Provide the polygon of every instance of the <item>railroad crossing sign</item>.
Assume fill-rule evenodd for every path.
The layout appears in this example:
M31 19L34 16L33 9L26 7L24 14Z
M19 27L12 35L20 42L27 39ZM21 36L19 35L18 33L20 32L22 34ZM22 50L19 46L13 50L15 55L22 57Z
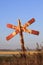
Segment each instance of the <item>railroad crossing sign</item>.
M11 24L7 24L7 27L15 30L15 31L8 36L7 35L6 40L9 40L19 33L20 33L21 41L22 46L21 44L21 46L23 50L25 50L24 43L23 36L22 32L25 32L36 35L39 35L39 31L27 29L28 26L35 22L35 19L33 17L32 19L28 21L28 22L23 25L21 25L21 23L19 19L18 20L18 26L13 25Z

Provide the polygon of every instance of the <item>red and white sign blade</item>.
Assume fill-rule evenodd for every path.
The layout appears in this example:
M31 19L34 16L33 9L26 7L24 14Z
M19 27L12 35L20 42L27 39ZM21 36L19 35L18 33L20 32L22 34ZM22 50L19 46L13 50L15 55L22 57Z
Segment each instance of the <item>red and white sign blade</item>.
M31 30L26 29L23 31L31 34L38 35L39 35L39 31Z
M39 31L32 30L32 34L39 35Z
M27 27L36 21L35 20L33 17L31 20L30 20L26 23L25 23L23 27Z
M12 38L17 34L19 33L19 31L15 31L17 32L14 32L8 36L7 35L6 40L10 40Z
M7 24L7 27L12 29L16 29L17 26L11 24Z

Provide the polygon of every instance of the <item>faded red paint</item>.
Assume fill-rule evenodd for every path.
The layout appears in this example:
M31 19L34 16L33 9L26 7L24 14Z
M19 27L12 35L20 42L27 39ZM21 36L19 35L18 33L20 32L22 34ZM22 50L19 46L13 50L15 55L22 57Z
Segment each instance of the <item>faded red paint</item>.
M15 36L11 34L5 38L7 39L5 40L9 40L13 37Z
M39 35L39 32L34 30L32 30L32 34Z
M17 28L16 27L16 26L11 24L7 24L7 27L13 29Z

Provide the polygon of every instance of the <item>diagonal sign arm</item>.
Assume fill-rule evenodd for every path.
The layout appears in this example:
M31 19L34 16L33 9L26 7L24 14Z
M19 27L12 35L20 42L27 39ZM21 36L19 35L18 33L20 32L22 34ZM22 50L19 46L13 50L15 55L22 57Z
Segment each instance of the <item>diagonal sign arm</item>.
M10 34L10 35L6 37L6 40L9 40L19 33L19 31L14 31L14 32Z
M16 29L18 27L16 26L11 24L7 24L7 27L12 29Z
M28 22L23 25L24 28L25 26L25 28L29 26L30 25L35 22L35 19L33 17L32 19L28 21Z
M29 30L31 29L27 30L29 29L24 29L23 31L31 34L38 35L39 35L39 32L35 30Z

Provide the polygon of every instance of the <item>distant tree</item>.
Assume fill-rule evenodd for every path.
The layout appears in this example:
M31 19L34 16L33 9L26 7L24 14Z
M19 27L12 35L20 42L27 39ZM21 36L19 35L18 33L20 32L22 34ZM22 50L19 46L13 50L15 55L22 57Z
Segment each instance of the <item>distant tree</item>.
M27 50L29 50L29 47L27 47Z
M37 47L36 45L36 50L40 50L39 44L37 43L36 42Z
M43 47L40 43L41 50L43 50Z

